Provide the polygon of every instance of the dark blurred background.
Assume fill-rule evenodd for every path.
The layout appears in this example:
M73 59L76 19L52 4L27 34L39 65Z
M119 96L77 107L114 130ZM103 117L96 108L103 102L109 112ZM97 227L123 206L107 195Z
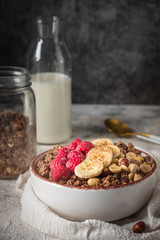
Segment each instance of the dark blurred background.
M72 84L73 89L72 96L73 103L80 103L127 104L160 104L160 0L150 0L98 0L44 0L0 0L0 65L5 65L24 66L24 55L32 38L33 34L32 18L38 16L48 16L55 15L62 16L65 20L64 37L72 56L72 67L73 71Z

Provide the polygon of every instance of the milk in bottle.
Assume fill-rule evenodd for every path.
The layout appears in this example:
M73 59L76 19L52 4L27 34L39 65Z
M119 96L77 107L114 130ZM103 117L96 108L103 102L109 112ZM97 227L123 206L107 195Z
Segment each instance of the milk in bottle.
M50 144L63 142L69 138L71 134L71 79L67 75L59 73L52 73L42 73L32 74L32 87L34 91L36 98L36 107L37 129L37 142L42 143Z

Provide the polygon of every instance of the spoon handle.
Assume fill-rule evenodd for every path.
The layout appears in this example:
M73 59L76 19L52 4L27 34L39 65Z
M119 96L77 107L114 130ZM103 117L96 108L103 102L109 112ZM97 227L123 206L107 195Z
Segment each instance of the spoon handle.
M160 137L159 136L151 135L150 134L150 138L153 139L160 141Z
M150 137L146 137L141 135L136 135L136 137L142 139L153 143L160 144L160 137L154 135L150 135Z

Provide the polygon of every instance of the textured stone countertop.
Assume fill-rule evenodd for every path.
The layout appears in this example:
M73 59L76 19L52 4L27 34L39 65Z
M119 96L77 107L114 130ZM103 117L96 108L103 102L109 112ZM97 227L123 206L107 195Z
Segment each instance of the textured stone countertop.
M66 143L70 142L73 138L78 137L82 139L87 139L89 140L98 137L107 137L116 141L120 140L111 134L108 133L104 125L104 120L107 118L113 117L126 122L134 129L138 131L142 131L150 133L156 135L160 135L160 106L142 105L73 105L72 110L72 138L67 141ZM3 240L32 240L30 239L37 240L47 240L52 239L47 236L39 232L27 225L22 222L20 218L21 212L20 194L16 192L15 185L16 180L5 180L1 179L0 182L0 239ZM38 153L51 148L51 145L38 145ZM145 144L143 141L132 137L132 142L136 142L140 147ZM160 150L160 145L152 144L152 142L149 146ZM124 142L130 140L124 139ZM146 147L148 144L146 141Z

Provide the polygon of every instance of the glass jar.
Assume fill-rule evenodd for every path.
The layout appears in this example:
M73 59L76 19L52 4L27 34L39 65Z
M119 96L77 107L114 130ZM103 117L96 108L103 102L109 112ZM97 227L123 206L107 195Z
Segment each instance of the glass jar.
M24 173L29 167L31 160L35 157L36 153L36 129L35 106L35 99L33 91L31 87L30 75L26 69L17 67L0 67L0 178L17 178L19 174Z
M69 138L71 134L71 58L68 50L64 41L62 37L62 20L55 16L54 17L45 19L39 18L34 22L35 30L35 38L33 42L27 52L26 57L26 67L30 70L32 78L32 86L35 93L36 99L36 108L37 130L37 140L39 143L50 144L60 143L63 142Z

